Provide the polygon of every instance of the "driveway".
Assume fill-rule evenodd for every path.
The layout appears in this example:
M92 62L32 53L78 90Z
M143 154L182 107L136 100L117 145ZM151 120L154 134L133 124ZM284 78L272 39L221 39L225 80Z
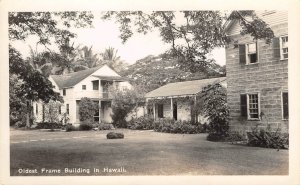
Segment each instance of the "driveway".
M49 176L74 175L95 175L99 176L114 175L288 175L288 150L279 150L245 146L227 143L215 142L206 141L206 134L195 134L191 135L181 134L171 134L148 131L117 130L125 134L125 138L118 140L106 140L106 134L110 131L85 131L63 132L42 132L37 130L29 131L11 130L10 150L11 175Z

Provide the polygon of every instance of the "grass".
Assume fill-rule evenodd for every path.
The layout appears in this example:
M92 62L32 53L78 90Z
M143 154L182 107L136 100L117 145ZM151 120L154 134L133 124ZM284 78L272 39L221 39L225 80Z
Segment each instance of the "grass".
M117 130L124 133L126 139L110 140L106 140L106 134L111 131L87 131L65 132L51 132L29 131L11 130L11 145L10 149L11 153L11 175L76 175L98 175L102 176L109 175L288 175L288 150L280 150L241 146L228 143L212 142L206 141L206 134L195 134L191 135L177 134L170 134L147 131ZM91 173L64 173L65 168L81 170L84 169L89 169ZM127 172L115 173L104 172L104 168L122 168ZM17 173L19 169L37 169L38 174ZM59 169L62 173L40 173L42 168L49 169ZM93 172L94 168L99 169L99 172Z

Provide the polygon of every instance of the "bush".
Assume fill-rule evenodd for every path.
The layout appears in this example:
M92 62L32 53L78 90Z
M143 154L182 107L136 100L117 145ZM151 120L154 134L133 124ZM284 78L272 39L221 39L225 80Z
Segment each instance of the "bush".
M238 141L242 141L246 140L244 138L239 132L235 131L232 131L228 132L228 134L225 139L225 141L234 142Z
M83 131L90 130L94 127L93 126L91 123L81 123L79 126L79 130Z
M250 146L253 146L269 148L284 149L288 148L289 142L289 136L287 133L285 134L278 132L278 130L274 132L268 131L261 129L259 130L255 129L251 131L253 132L249 132L247 133L248 139L248 143L246 143Z
M65 127L66 132L76 131L74 130L76 130L74 126L71 124L67 124Z
M99 123L98 130L111 130L115 129L113 125L111 124L105 123L101 123L100 125Z
M145 117L141 117L132 119L128 124L127 126L129 129L138 130L149 130L154 129L154 119L152 117L146 116Z
M106 139L123 139L124 138L124 134L123 133L109 132L106 137L108 138Z
M39 129L60 129L64 126L62 124L47 122L41 122L36 124L38 125L34 128Z
M206 124L197 123L193 123L190 121L176 121L172 119L161 119L154 122L154 130L160 132L172 133L189 134L193 134L202 133L206 132Z
M83 98L81 98L79 105L79 109L80 121L89 121L93 120L94 115L99 111L99 107L98 103L89 98L85 97Z

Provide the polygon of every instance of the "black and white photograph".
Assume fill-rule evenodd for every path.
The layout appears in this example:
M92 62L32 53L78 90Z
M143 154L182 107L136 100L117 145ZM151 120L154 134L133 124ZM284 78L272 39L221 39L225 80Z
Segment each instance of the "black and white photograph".
M75 177L79 179L93 176L101 181L101 178L125 177L132 178L137 176L198 178L197 182L202 184L201 177L213 178L219 176L249 178L243 180L243 184L253 184L250 177L283 178L291 180L286 184L300 184L295 178L294 166L300 161L293 162L291 152L295 153L294 145L299 145L297 138L293 133L297 120L295 116L295 97L294 90L298 84L291 83L295 69L291 67L299 55L294 49L299 47L299 37L289 36L294 29L290 24L291 14L288 7L280 9L266 6L243 8L197 8L190 5L186 8L170 7L163 9L159 7L146 9L140 8L80 8L79 4L73 3L72 8L46 9L48 8L19 9L8 8L0 14L7 20L6 35L0 35L7 40L4 52L7 57L3 59L7 90L1 98L7 103L5 118L2 137L5 141L1 147L7 156L5 172L6 178L12 180L17 179L19 183L24 179ZM66 180L58 184L69 184ZM11 184L7 180L2 184Z

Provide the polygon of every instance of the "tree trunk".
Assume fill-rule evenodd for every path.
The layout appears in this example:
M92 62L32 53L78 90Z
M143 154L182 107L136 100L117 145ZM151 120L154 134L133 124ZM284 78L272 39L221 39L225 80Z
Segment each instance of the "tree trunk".
M31 119L30 119L32 116L32 109L31 105L32 107L31 102L30 100L28 101L27 102L27 106L26 121L26 127L30 128L31 124Z

